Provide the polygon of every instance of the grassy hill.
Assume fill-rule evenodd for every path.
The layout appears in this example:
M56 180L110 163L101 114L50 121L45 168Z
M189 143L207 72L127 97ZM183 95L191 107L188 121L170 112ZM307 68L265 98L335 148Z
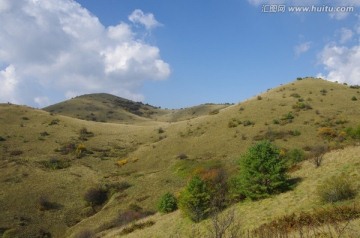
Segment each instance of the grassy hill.
M185 120L200 116L219 112L217 111L225 107L228 105L206 104L197 106L190 108L175 110L162 109L146 104L140 102L136 102L112 95L103 93L97 94L90 94L76 97L72 99L44 108L43 110L53 113L67 116L90 121L105 122L109 122L133 124L152 121L153 120L166 121L171 122Z
M237 173L238 158L255 142L264 139L270 140L285 151L295 148L307 151L315 145L327 144L334 151L326 155L322 166L316 170L308 160L299 165L300 169L292 172L291 177L302 178L295 190L257 202L240 203L234 206L245 230L249 229L288 213L314 209L320 205L314 194L315 187L328 176L346 172L352 176L355 186L359 187L359 162L357 141L344 135L345 128L359 126L360 104L360 89L317 79L308 78L275 88L235 105L205 105L179 110L163 110L147 105L136 103L105 94L86 95L40 110L14 105L0 105L0 210L4 211L0 217L0 232L6 237L34 237L50 233L54 237L74 237L88 230L109 237L121 232L121 218L129 211L136 211L139 216L153 214L160 196L168 191L178 194L196 169L222 166L231 174ZM147 218L156 223L147 228L130 233L130 237L168 237L169 233L176 237L187 237L193 226L179 211L168 215L156 214ZM97 205L90 206L83 198L90 190L106 191L108 198L103 206ZM196 226L203 235L208 220ZM186 233L175 236L180 230Z

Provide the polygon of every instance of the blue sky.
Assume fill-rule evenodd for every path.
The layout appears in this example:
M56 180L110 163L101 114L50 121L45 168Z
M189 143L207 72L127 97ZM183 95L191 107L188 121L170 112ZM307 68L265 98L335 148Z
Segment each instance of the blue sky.
M125 0L47 0L18 0L23 7L18 10L10 0L0 0L0 21L7 23L0 27L0 83L5 86L0 89L0 101L7 101L39 107L54 103L83 93L106 92L167 108L181 108L209 102L218 103L239 102L266 90L305 76L320 76L332 81L360 84L360 53L359 36L360 32L359 1L286 0L286 12L266 13L261 10L269 1L253 0L211 0L183 1ZM329 3L340 6L354 6L354 11L346 14L322 12L291 13L287 8L291 6L324 6ZM23 21L27 23L25 34L11 31ZM29 34L34 35L21 47L10 42L23 42ZM285 1L277 0L280 5Z

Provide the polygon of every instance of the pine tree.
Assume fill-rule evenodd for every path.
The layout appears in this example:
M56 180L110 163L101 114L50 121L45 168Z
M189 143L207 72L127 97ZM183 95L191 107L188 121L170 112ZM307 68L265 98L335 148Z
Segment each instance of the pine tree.
M239 192L247 197L251 199L259 199L267 197L272 194L278 193L287 189L289 185L287 181L286 168L285 161L281 159L279 149L273 145L268 141L262 141L249 148L248 152L241 158L240 165L241 165L239 178Z
M164 213L169 213L175 211L177 208L177 201L176 197L172 194L168 192L161 197L158 207L159 212Z
M199 176L194 176L190 181L183 192L180 195L179 203L180 207L184 213L190 217L193 221L198 222L205 218L209 215L210 211L211 201L211 197L210 192L206 184Z

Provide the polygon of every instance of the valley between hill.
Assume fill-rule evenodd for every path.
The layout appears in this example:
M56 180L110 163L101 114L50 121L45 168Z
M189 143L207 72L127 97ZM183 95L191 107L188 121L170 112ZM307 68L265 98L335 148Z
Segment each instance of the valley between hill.
M230 176L238 173L238 162L242 154L257 141L269 140L284 151L301 148L307 156L313 146L325 144L331 151L325 155L320 167L316 169L310 158L297 164L289 171L290 177L300 180L293 190L263 200L239 202L232 206L243 231L250 231L265 223L292 213L308 212L329 207L320 202L316 194L317 187L328 178L347 174L356 190L360 189L360 154L359 139L346 135L346 129L360 127L360 88L334 83L319 79L306 78L274 88L238 104L205 104L190 108L171 110L131 101L107 94L94 94L81 96L40 110L24 106L5 104L0 105L0 212L0 236L5 237L79 237L87 232L102 237L118 237L125 227L119 217L127 211L133 209L147 216L143 222L149 221L148 226L129 232L128 237L189 237L196 230L198 236L207 237L207 228L212 221L206 220L195 225L178 211L164 215L155 212L160 197L167 191L178 195L196 170L223 167ZM103 204L89 205L84 197L91 188L100 188L106 190L108 197ZM351 221L348 238L360 231L360 218ZM359 204L359 195L343 204Z

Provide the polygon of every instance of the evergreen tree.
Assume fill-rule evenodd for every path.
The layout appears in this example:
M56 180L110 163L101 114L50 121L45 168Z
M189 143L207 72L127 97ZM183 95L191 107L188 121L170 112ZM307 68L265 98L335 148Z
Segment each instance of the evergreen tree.
M262 141L249 148L248 152L241 158L240 165L241 165L239 178L239 193L251 199L259 199L264 198L272 194L278 193L287 189L289 185L287 181L286 168L285 161L280 158L279 149L273 145L268 141Z
M180 195L179 204L184 213L190 217L193 221L198 222L205 218L209 215L210 211L211 201L211 197L210 192L206 184L199 176L194 176L190 181L183 192Z
M168 192L162 196L159 203L158 208L159 212L164 213L169 213L175 211L177 208L177 201L176 197L172 194Z

